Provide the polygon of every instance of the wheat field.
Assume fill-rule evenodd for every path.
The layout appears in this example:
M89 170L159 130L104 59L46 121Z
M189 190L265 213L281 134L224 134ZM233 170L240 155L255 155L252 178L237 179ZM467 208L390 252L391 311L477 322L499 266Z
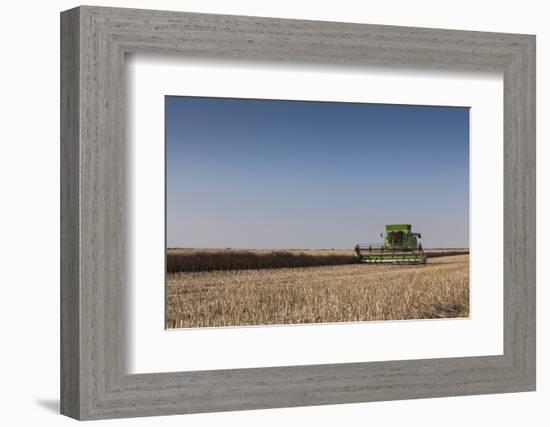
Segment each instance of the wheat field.
M185 272L197 272L221 270L234 270L305 267L352 264L358 261L353 250L347 249L236 249L199 249L169 248L167 252L166 267L168 273ZM452 255L468 254L468 249L426 249L426 254L431 258Z
M256 249L252 250L238 249L168 249L166 261L167 273L198 271L231 270L282 268L307 267L329 265L340 265L354 263L356 260L352 251L339 249L280 249L276 250L270 249Z
M430 259L426 265L371 265L352 263L337 265L285 268L280 265L276 268L222 270L213 268L205 268L212 271L176 271L167 274L166 299L167 303L166 328L219 327L228 326L315 323L464 317L469 316L469 255L446 256L440 251L437 258Z

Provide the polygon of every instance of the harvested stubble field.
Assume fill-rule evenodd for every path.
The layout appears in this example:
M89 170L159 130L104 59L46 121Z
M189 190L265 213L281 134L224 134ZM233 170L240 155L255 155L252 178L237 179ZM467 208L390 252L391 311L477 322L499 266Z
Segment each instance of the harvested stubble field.
M440 252L434 251L440 256L429 261L427 265L378 265L350 264L287 268L283 267L275 268L241 267L246 269L237 269L229 263L227 272L210 266L204 271L180 271L167 274L167 305L166 328L175 328L342 322L358 321L464 317L469 315L469 255L443 256ZM301 251L317 256L349 256L349 251ZM266 257L271 252L265 251Z

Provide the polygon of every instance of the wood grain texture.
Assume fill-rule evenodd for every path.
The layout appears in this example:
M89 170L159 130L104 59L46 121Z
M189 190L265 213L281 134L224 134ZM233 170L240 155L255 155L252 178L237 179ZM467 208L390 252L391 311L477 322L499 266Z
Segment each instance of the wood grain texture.
M535 390L535 36L491 33L171 12L89 7L85 6L62 13L62 89L61 100L62 134L62 270L62 370L61 387L62 413L78 419L93 419L298 406ZM346 66L383 65L460 70L502 71L504 75L504 260L504 355L497 356L381 362L128 375L126 368L125 294L129 273L126 263L126 172L124 55L128 53L174 54L192 57L233 58L279 62L332 64Z
M61 320L60 354L61 358L60 382L61 390L61 412L73 417L78 417L80 413L80 384L79 380L80 366L79 326L80 322L79 265L79 181L79 98L80 94L79 77L79 10L72 10L65 13L61 22L61 76L62 99L60 115L61 119L61 134L60 162L62 166L61 177L61 240L60 244L61 250L61 294L60 298Z

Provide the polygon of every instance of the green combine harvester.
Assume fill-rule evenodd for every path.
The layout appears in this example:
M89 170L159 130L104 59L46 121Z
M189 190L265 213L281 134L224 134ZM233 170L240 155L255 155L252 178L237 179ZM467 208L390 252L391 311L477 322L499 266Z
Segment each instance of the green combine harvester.
M411 224L391 224L386 226L386 233L381 235L384 239L384 243L380 244L357 244L355 247L355 253L359 260L364 263L393 263L416 264L426 264L427 258L419 241L421 234L411 232Z

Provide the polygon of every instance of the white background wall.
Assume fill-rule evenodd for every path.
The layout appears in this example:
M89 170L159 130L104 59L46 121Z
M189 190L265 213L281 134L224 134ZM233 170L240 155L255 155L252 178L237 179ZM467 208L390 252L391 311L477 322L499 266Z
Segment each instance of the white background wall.
M4 425L67 425L74 421L58 415L59 351L59 26L59 11L77 6L77 1L47 1L3 2L0 28L2 44L0 89L0 201L0 322L1 328L0 422ZM285 0L257 1L249 0L117 1L94 1L98 5L340 21L492 31L529 33L537 35L538 111L538 261L538 392L532 393L433 399L166 417L109 421L110 426L185 425L189 426L326 425L444 426L487 425L514 426L520 425L541 426L550 424L550 372L547 361L550 336L547 330L549 293L545 287L550 277L544 265L550 251L540 243L550 238L544 218L550 218L548 180L549 148L542 143L549 137L549 125L542 119L550 115L548 80L550 73L550 27L544 1L417 1L396 0L385 2Z

